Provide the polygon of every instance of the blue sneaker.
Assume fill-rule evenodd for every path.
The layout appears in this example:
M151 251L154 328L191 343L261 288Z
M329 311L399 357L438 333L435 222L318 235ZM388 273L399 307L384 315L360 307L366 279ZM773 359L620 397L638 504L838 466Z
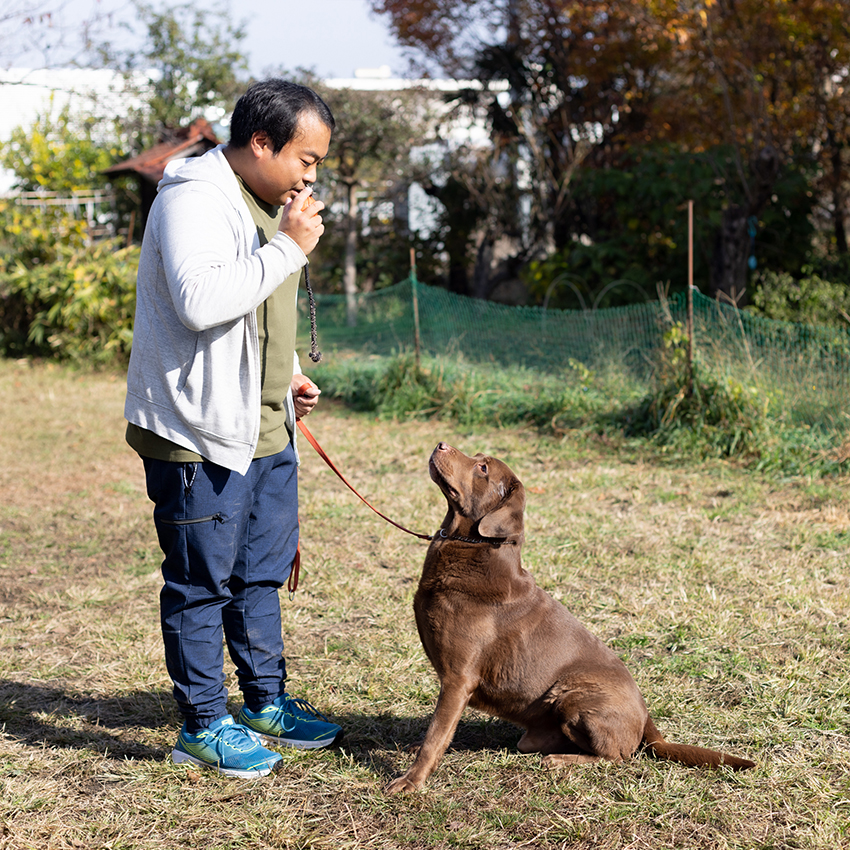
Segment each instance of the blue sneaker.
M232 717L228 714L196 733L188 732L184 723L172 753L172 761L177 764L187 762L211 768L227 776L247 779L265 776L278 767L282 761L282 756L263 747L256 735L248 729L235 723Z
M284 693L273 702L254 713L244 705L238 716L238 722L258 734L268 742L282 746L306 749L319 748L329 746L342 737L342 730L340 726L331 722L306 700L291 697Z

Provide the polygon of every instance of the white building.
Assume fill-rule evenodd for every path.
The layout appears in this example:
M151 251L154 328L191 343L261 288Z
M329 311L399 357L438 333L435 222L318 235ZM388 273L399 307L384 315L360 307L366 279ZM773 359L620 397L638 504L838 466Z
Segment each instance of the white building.
M143 74L129 83L121 73L108 69L34 69L13 68L0 71L0 144L7 142L16 127L30 127L42 116L56 116L67 106L72 113L89 115L105 121L144 104L138 92L143 90L150 79ZM443 95L481 84L474 81L461 82L450 80L412 80L392 77L388 65L374 69L358 69L352 78L327 79L324 83L330 87L390 93L416 90L425 92L431 111L438 120L445 119L449 108ZM472 110L467 108L456 112L440 130L441 145L455 146L486 147L490 141L483 120ZM434 202L417 185L410 187L408 217L413 230L427 231L434 220ZM0 167L0 196L12 192L13 175ZM204 116L221 131L219 137L226 138L226 115ZM507 84L497 87L501 97L507 96ZM423 157L429 151L426 146L422 151Z

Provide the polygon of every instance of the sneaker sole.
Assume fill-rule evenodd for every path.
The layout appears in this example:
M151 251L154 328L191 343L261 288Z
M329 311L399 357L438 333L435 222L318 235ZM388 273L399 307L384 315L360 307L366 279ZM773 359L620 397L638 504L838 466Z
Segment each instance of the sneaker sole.
M174 748L171 753L173 764L180 764L189 763L213 770L223 775L231 778L250 779L263 777L278 770L282 765L282 759L275 761L273 765L267 768L263 768L252 770L243 770L228 768L223 768L217 765L211 764L189 754Z

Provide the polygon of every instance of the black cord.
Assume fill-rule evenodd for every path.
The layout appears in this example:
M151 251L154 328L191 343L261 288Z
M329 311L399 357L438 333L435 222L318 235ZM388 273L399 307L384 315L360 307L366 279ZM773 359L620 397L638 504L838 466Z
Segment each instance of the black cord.
M315 301L309 278L309 273L308 268L305 264L304 271L304 278L309 300L310 324L311 346L310 357L313 362L319 362L322 358L322 354L318 349L317 338Z

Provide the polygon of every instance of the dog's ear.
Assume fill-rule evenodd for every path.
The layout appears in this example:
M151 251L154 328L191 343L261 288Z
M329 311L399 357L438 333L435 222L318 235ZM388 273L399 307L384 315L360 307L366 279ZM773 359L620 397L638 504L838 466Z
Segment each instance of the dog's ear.
M478 533L483 537L501 538L519 534L523 531L523 515L525 504L525 495L524 488L520 481L515 479L506 497L495 510L484 516L480 521L478 527Z

